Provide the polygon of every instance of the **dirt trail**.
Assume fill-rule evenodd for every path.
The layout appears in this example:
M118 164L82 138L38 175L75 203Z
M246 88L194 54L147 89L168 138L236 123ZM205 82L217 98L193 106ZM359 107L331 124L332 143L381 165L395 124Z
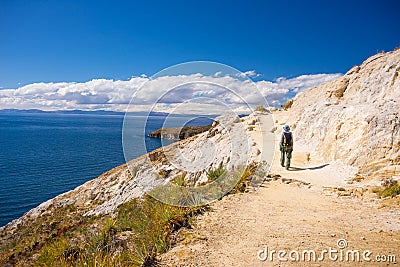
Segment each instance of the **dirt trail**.
M346 179L353 175L354 169L334 163L326 163L313 158L307 159L307 151L300 146L296 146L292 166L296 167L288 171L279 166L278 150L270 173L280 174L284 178L291 178L302 182L278 179L266 182L255 192L227 196L211 205L213 210L197 218L196 225L193 229L183 229L177 234L178 244L160 258L160 266L355 266L385 266L383 262L346 262L344 257L335 261L329 259L326 253L323 261L310 262L301 260L302 250L314 250L318 259L323 249L338 249L337 243L339 239L346 239L348 246L340 251L357 250L361 251L361 261L364 249L372 251L370 259L375 260L377 255L396 255L397 265L400 261L400 210L379 209L379 202L370 197L341 197L325 188L346 185ZM256 254L266 246L270 250L284 250L288 253L293 250L299 251L300 261L291 261L288 255L283 256L289 261L279 261L275 253L272 260L260 261ZM254 132L253 139L261 138ZM278 118L277 127L284 118ZM265 131L270 130L260 127ZM263 118L260 125L263 126Z
M274 159L271 170L271 173L278 173L286 178L295 179L310 183L314 186L323 187L335 187L347 185L346 179L353 177L357 170L355 168L341 164L337 162L325 162L314 155L308 155L309 152L305 146L298 142L296 142L296 136L294 136L295 141L290 170L280 167L280 153L278 147L283 124L286 120L285 113L274 115L275 125L277 128L275 136L275 150ZM269 120L264 116L260 116L259 119L261 124L262 134L261 134L256 131L251 133L252 138L256 140L258 144L269 144L270 142L271 135L268 134L269 130L268 124ZM262 160L267 159L270 148L263 148ZM260 141L262 137L264 140Z

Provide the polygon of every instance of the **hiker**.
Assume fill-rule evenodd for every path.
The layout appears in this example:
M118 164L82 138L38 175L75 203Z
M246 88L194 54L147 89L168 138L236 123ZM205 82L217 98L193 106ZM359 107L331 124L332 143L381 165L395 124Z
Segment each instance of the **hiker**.
M290 166L290 161L292 156L293 146L293 139L292 132L290 132L290 127L286 124L283 128L283 132L281 138L280 143L281 159L280 157L282 167L285 167L285 155L286 157L286 169L288 170Z

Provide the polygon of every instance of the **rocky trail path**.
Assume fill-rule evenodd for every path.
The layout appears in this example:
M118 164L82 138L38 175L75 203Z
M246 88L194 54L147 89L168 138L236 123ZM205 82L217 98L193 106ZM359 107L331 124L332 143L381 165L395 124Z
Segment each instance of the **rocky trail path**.
M291 169L287 171L279 165L279 150L275 148L275 158L270 173L274 179L268 179L256 192L230 195L212 204L212 210L198 217L192 229L182 229L176 234L177 244L169 251L159 257L160 266L386 266L394 263L377 262L376 256L388 256L395 255L397 264L400 262L400 215L399 210L380 208L380 203L374 198L363 196L340 196L331 188L349 186L346 181L356 170L336 163L323 162L308 155L304 148L296 144ZM359 250L362 254L366 249L372 252L366 259L360 258L361 262L352 262L352 256L347 262L345 255L347 250ZM321 252L330 248L337 250L337 260L329 259L327 254L321 260ZM316 260L308 261L308 255L302 260L302 250L315 250ZM279 260L277 254L270 255L271 250L285 250L287 254L282 257L288 261ZM265 257L265 253L258 254L260 250L267 248L268 259L262 261L256 256ZM283 115L275 117L278 129L285 119ZM260 135L254 132L251 137L260 143ZM294 250L299 253L299 260L295 260L297 255L293 251L291 260L288 253ZM263 126L263 117L260 117L261 130L271 131ZM341 240L340 246L347 243L346 247L338 247L338 240ZM338 256L341 250L343 259ZM272 138L268 135L262 135L266 138Z

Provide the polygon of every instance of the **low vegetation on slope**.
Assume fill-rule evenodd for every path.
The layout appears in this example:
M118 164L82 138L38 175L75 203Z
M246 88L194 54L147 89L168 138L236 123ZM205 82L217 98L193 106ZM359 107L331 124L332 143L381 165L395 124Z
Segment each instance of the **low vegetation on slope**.
M25 265L54 266L151 266L154 262L157 253L162 253L169 249L174 243L173 233L182 227L191 227L193 217L208 209L208 205L195 207L179 207L167 205L147 195L142 199L134 199L119 206L115 214L100 216L82 216L83 212L79 207L72 205L61 207L51 207L44 215L21 226L17 232L11 236L7 236L7 233L2 232L0 247L0 265L4 266ZM257 168L257 164L251 164L242 173L239 181L230 193L244 192ZM217 175L226 172L222 167L208 171L210 180L216 179ZM186 186L182 181L177 181L182 186Z
M76 207L70 206L56 209L46 216L42 216L19 230L16 236L1 245L1 265L12 264L28 265L35 264L45 266L145 266L151 262L157 253L165 252L171 244L170 234L181 227L189 226L192 216L203 211L207 207L197 207L191 208L175 207L164 204L147 195L144 199L135 199L121 205L114 216L92 217L82 217L77 214Z
M400 185L398 182L398 181L392 179L388 179L384 181L381 187L377 187L372 191L382 198L391 197L395 197L398 195L400 195Z

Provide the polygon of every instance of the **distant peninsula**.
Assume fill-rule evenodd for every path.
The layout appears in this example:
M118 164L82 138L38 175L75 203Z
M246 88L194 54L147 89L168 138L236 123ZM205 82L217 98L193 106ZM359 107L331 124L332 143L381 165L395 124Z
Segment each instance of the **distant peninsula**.
M123 115L126 113L124 112L111 111L103 110L95 110L91 111L75 109L76 110L55 110L47 111L39 109L0 109L0 113L21 113L40 114L44 113L55 114L86 114L107 115Z
M208 125L204 126L186 126L174 128L161 128L155 131L148 134L148 137L169 140L182 140L207 131L211 128L211 125Z

